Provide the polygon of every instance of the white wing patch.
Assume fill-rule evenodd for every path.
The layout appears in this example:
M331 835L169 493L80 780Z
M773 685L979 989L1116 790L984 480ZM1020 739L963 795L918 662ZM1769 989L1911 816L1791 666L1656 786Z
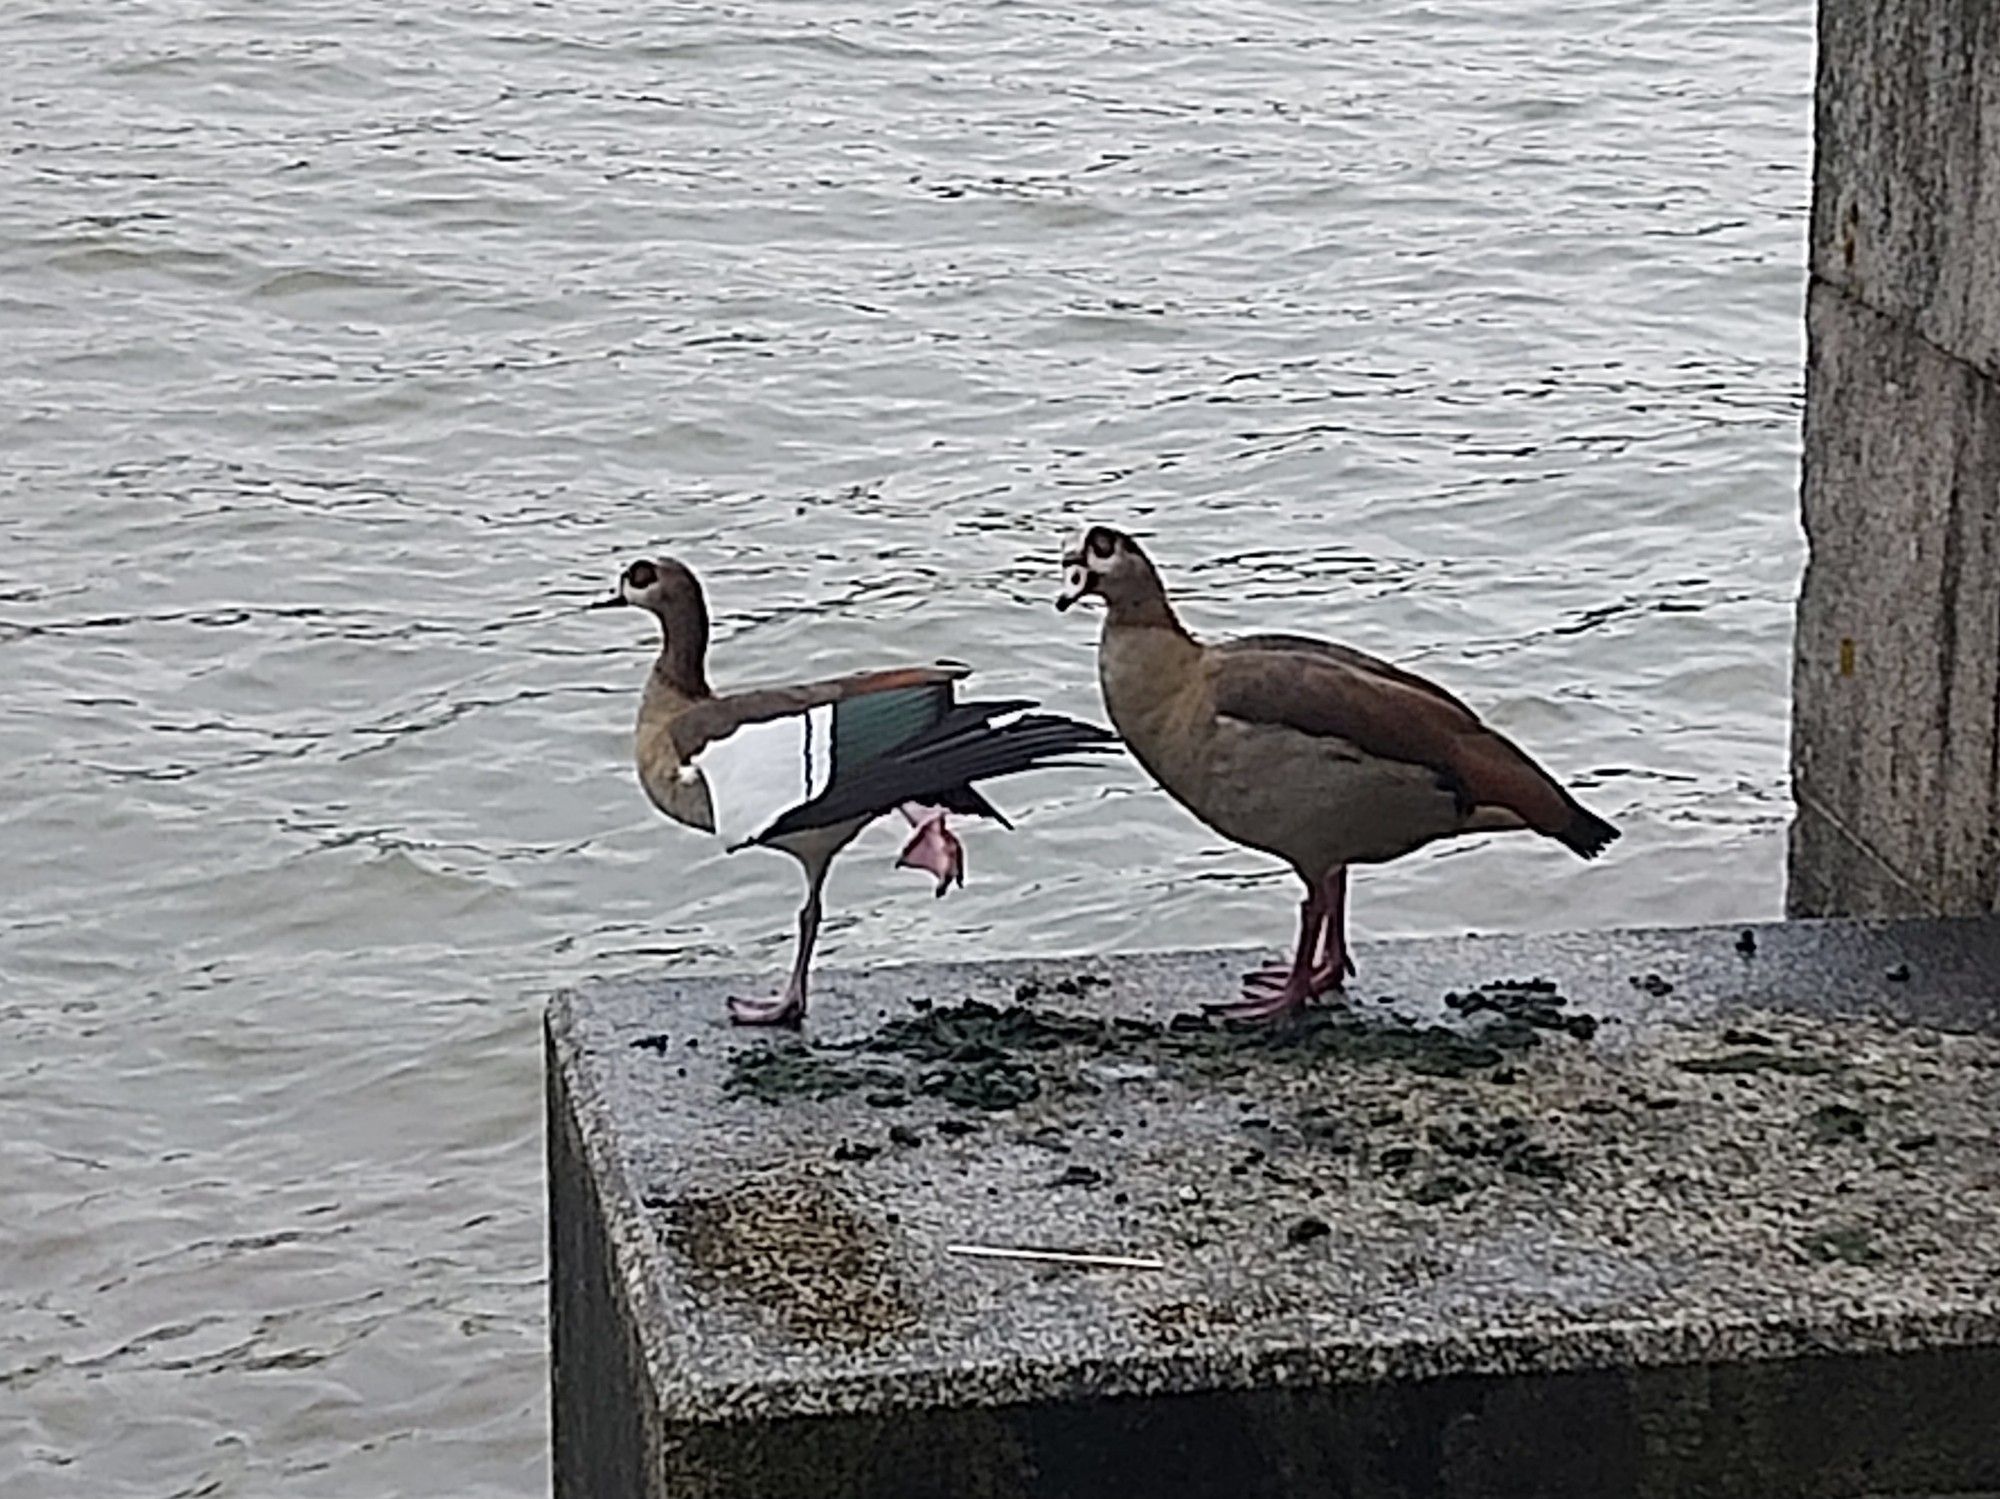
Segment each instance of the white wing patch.
M834 706L829 704L777 719L742 725L726 737L711 743L692 759L690 767L701 774L707 788L717 836L732 850L756 839L787 812L823 793L831 776Z

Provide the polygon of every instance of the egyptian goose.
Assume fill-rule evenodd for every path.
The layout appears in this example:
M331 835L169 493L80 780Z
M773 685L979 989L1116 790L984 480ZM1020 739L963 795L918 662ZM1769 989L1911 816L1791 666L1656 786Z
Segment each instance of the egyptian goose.
M866 672L820 681L715 694L705 676L709 621L700 583L685 564L666 559L635 561L623 571L617 593L591 607L637 606L659 620L664 644L646 682L638 714L635 751L639 781L656 808L679 822L718 835L729 850L755 845L780 849L801 862L807 884L791 981L778 999L730 999L732 1018L741 1024L798 1024L806 1011L808 968L821 916L821 892L833 857L876 817L900 809L916 830L897 862L933 873L938 896L963 879L963 849L944 821L946 812L981 815L1011 827L973 783L1114 747L1116 737L1096 726L1033 710L1032 700L955 701L954 686L971 668L954 663Z
M1214 1008L1236 1016L1277 1019L1342 984L1353 969L1344 933L1348 866L1388 862L1437 839L1490 831L1533 830L1593 859L1620 833L1586 809L1529 756L1442 688L1380 659L1333 643L1287 634L1259 634L1213 645L1196 641L1177 619L1156 568L1131 536L1092 525L1066 547L1058 611L1094 595L1107 604L1098 657L1100 684L1108 716L1133 755L1165 790L1214 831L1285 860L1307 885L1298 946L1291 963L1247 975L1244 997Z

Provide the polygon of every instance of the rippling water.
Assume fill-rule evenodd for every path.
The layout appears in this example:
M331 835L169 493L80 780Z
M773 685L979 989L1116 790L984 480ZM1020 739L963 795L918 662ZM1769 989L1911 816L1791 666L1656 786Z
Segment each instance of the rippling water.
M650 646L638 619L577 611L639 549L675 550L710 582L723 680L963 654L984 684L1094 716L1093 623L1049 611L1059 538L1086 516L1148 534L1198 628L1311 627L1430 670L1536 749L1628 834L1600 866L1522 841L1415 858L1356 884L1359 954L1382 935L1770 916L1779 912L1790 603L1801 559L1794 498L1811 47L1809 2L1317 3L876 5L161 1L112 7L11 5L0 18L0 425L0 882L0 1491L29 1495L534 1494L545 1486L538 1013L550 988L637 967L783 964L796 889L784 860L720 857L648 813L627 769L627 725ZM1263 860L1218 844L1123 767L1004 785L1019 832L970 834L970 888L934 903L878 832L835 875L827 962L1285 941L1294 897Z

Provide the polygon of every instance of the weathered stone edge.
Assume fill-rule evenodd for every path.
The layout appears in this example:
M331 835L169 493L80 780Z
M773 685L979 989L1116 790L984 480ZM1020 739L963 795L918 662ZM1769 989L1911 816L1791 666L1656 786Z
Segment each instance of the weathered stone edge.
M673 1385L657 1336L666 1315L658 1293L663 1267L656 1240L640 1214L639 1199L618 1152L603 1128L609 1115L576 1020L577 992L566 987L549 998L544 1017L549 1112L547 1149L552 1170L560 1130L587 1171L589 1194L597 1206L598 1227L606 1239L606 1268L615 1305L605 1310L622 1321L643 1363L646 1389L627 1392L650 1409L626 1412L643 1423L647 1414L662 1420L659 1406ZM563 1289L555 1282L564 1270L554 1251L559 1225L550 1223L551 1315ZM561 1402L562 1391L552 1391L552 1418ZM593 1350L593 1356L610 1357L608 1350ZM550 1328L552 1349L556 1329Z
M846 1380L786 1381L713 1385L694 1398L685 1387L666 1393L661 1412L669 1443L674 1428L804 1417L872 1416L942 1408L994 1408L1089 1400L1408 1383L1455 1376L1528 1376L1781 1362L1833 1355L1883 1355L2000 1346L2000 1305L1968 1305L1963 1309L1713 1324L1606 1323L1587 1327L1393 1343L1294 1342L1229 1358L1207 1349L1168 1359L1149 1355L1084 1364L1020 1363L854 1377Z

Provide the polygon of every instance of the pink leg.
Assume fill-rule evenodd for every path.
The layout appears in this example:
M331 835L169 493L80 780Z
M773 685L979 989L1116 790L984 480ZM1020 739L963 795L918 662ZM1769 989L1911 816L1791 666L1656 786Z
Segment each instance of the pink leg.
M897 867L911 867L926 870L936 878L935 896L942 897L955 881L961 888L964 883L964 854L962 844L946 826L946 809L918 802L904 803L899 810L916 830L897 860Z
M1323 993L1342 986L1346 977L1355 975L1356 971L1345 937L1345 914L1347 890L1347 870L1344 865L1325 878L1323 886L1326 913L1325 942L1320 966L1315 974L1315 982L1320 985L1316 992Z
M732 996L728 1002L732 1020L739 1025L776 1026L798 1026L802 1021L807 1009L807 977L822 913L821 890L826 874L826 864L806 869L809 887L806 901L798 914L799 939L789 983L782 995L774 999L752 1000Z
M1310 984L1313 997L1319 997L1343 987L1345 977L1355 974L1355 967L1346 947L1344 928L1346 893L1346 870L1343 866L1321 881L1323 922L1316 941ZM1245 985L1268 993L1276 992L1290 979L1290 964L1279 963L1244 974Z
M1247 978L1243 998L1212 1004L1205 1008L1226 1017L1250 1019L1281 1019L1302 1010L1313 995L1312 985L1314 964L1327 914L1322 887L1310 884L1301 908L1301 924L1297 949L1284 981L1274 989L1261 983L1255 973Z

